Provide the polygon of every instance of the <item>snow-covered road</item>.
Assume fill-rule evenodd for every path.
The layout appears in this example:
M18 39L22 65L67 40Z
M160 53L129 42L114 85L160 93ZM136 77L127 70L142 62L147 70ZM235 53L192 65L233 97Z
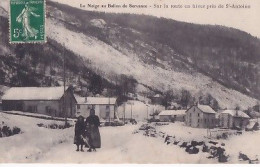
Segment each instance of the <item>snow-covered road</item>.
M85 148L85 152L76 152L76 147L73 143L74 131L74 127L62 130L60 129L49 129L42 127L38 127L37 124L49 125L54 123L59 125L65 123L60 121L47 120L23 116L0 113L0 126L6 125L12 128L15 126L20 127L23 133L13 136L0 138L0 163L85 163L169 163L218 163L217 159L208 159L209 154L201 151L197 154L189 154L182 148L173 144L168 145L164 143L164 139L159 137L149 137L145 136L141 133L132 133L140 127L140 125L128 125L117 127L100 127L101 139L101 148L96 150L98 152L87 152ZM218 142L223 142L226 144L225 148L231 159L230 159L229 163L242 163L238 161L238 153L241 151L253 159L259 154L259 147L257 143L260 132L248 132L242 135L232 137L228 140ZM203 141L207 140L203 137L205 130L203 129L195 129L185 126L180 123L174 123L158 127L157 129L184 141L196 139L199 141Z
M200 163L203 158L203 163L213 163L213 160L207 160L205 156L197 155L191 155L187 154L184 150L176 146L169 146L165 144L159 139L146 137L140 134L132 134L132 132L138 127L130 125L129 126L119 127L106 127L100 128L101 132L102 142L102 148L97 150L97 152L75 152L75 145L71 144L72 142L72 137L70 137L68 141L57 146L51 149L35 162L47 163L45 162L54 163L96 163Z
M38 123L49 124L54 123L54 121L7 114L1 113L0 116L0 121L10 126L19 126L24 133L9 137L0 138L0 154L1 152L0 162L5 163L13 162L46 163L203 163L216 163L212 160L208 160L204 155L189 155L182 149L173 145L170 146L163 143L162 139L146 137L141 134L133 134L133 131L139 127L138 125L129 125L118 127L101 127L100 129L102 144L102 148L97 150L97 152L75 152L76 148L73 143L74 127L65 130L49 129L37 126ZM55 123L62 123L63 122L55 121Z

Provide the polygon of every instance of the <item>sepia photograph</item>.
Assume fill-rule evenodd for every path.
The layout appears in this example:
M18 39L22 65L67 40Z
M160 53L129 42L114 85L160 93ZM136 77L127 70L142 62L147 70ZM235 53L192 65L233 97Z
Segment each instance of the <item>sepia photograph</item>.
M260 146L260 24L259 20L260 4L258 0L231 0L119 0L0 0L0 7L0 165L13 163L24 164L34 163L41 164L259 164Z

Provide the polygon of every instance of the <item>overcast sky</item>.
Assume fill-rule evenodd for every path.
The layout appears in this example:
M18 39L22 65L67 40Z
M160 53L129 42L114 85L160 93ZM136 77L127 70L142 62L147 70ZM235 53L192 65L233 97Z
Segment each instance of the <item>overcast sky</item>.
M223 25L240 29L260 38L260 0L51 0L56 1L61 3L65 3L75 7L80 8L80 4L85 4L86 8L81 9L89 10L111 12L124 13L128 13L145 14L174 19L176 20L194 23L205 24L212 24ZM251 9L232 9L228 8L217 9L219 8L211 9L196 9L192 8L188 9L181 8L183 9L162 8L153 9L154 4L163 5L161 4L174 5L188 5L196 4L199 5L209 5L213 4L218 6L220 4L226 5L227 4L243 4L250 5ZM144 4L151 5L152 8L144 9L122 8L100 8L96 9L87 7L88 4L92 4L107 5L108 3L113 4L117 4L121 5L126 4Z

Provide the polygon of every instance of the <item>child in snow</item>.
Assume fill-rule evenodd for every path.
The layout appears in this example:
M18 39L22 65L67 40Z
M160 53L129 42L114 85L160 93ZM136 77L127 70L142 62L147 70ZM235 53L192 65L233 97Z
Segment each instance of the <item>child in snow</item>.
M85 132L85 127L84 118L83 116L79 116L75 125L75 133L74 140L74 144L76 144L77 148L76 152L77 151L79 151L79 144L81 147L81 151L84 152L83 147L84 143L83 136Z

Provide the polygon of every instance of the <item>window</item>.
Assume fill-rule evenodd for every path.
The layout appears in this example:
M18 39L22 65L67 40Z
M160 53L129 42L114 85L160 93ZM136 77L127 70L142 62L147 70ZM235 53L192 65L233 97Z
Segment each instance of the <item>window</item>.
M200 113L198 113L198 117L200 117Z
M198 124L200 121L200 119L198 119Z
M80 109L80 105L78 103L77 105L77 109Z

